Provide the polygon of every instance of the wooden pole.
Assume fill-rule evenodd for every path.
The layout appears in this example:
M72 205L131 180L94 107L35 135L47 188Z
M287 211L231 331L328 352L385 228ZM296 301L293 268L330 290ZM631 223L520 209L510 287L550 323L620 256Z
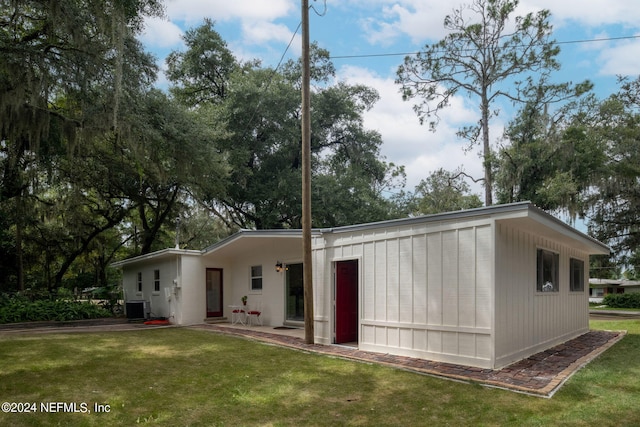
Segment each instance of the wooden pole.
M305 342L309 344L314 344L314 325L312 271L311 236L311 186L310 141L311 137L310 114L310 65L309 42L309 0L302 0L302 103L302 222L303 244L303 272L304 306Z

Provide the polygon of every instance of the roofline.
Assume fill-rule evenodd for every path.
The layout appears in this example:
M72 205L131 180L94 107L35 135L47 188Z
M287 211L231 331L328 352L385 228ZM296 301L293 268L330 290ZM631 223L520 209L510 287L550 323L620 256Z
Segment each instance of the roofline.
M557 225L570 232L576 234L581 238L588 241L591 244L599 248L603 253L607 254L607 255L611 253L611 248L607 245L603 243L591 236L573 227L568 224L545 211L530 203L529 206L529 210L553 222Z
M219 249L239 239L247 237L278 238L292 238L290 237L302 238L302 229L280 229L258 230L241 229L241 230L207 247L201 251L203 255ZM311 234L320 234L319 229L313 229Z
M161 258L165 256L174 255L201 255L201 251L197 250L192 250L171 248L167 248L161 250L118 261L111 263L109 267L117 268L122 267L129 264L155 259Z
M395 219L368 223L321 229L321 233L336 233L380 228L392 225L398 226L441 221L446 220L454 220L458 219L503 213L513 212L523 210L523 208L532 204L529 202L517 202L517 203L498 205L441 213L417 216L415 217Z
M640 281L635 280L623 279L609 279L593 278L589 278L589 285L611 285L624 287L627 286L627 287L640 286Z
M584 240L596 247L601 251L609 253L612 250L606 245L594 238L576 229L568 224L545 211L537 207L528 201L523 201L509 204L495 205L484 207L427 215L368 223L321 229L321 234L339 233L357 231L369 230L392 226L401 226L442 221L453 221L466 218L514 214L521 214L522 217L534 215L538 215L543 219L550 221L556 225L561 227L565 232L571 233Z
M602 252L610 253L611 249L596 239L578 230L550 214L535 206L529 201L515 203L476 208L457 211L367 223L320 229L312 229L312 234L317 236L325 234L341 233L377 229L392 226L403 226L417 224L422 224L441 221L453 221L468 218L477 218L485 216L501 216L509 218L509 214L516 214L510 218L538 216L537 222L548 221L557 226L564 232L572 235L579 240L585 241ZM247 237L258 238L302 238L302 229L281 229L257 230L241 229L241 230L199 251L195 250L167 249L117 262L111 264L112 267L121 267L128 264L173 254L180 255L204 255L226 246L239 239Z

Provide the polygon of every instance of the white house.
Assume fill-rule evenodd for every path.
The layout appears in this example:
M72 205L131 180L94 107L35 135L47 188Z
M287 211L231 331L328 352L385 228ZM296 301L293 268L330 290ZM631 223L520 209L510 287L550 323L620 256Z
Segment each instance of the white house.
M487 368L498 368L588 332L588 276L589 254L609 254L610 248L526 202L315 231L312 238L315 342L323 344L354 343L362 350L388 353ZM264 325L303 325L301 230L244 230L201 251L169 249L113 264L122 268L125 297L131 307L144 307L145 314L170 318L173 323L184 325L201 323L211 319L231 319L232 309L246 294L249 307L260 306Z
M640 281L623 279L611 279L589 278L589 301L595 303L602 303L605 296L609 294L640 293Z

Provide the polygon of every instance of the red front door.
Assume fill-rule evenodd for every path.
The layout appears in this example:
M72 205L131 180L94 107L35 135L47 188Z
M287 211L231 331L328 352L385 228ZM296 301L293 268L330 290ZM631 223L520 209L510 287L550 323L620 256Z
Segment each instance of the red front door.
M336 320L335 331L335 343L358 342L358 260L336 262L336 293L335 316Z
M223 317L223 292L222 269L211 268L206 270L206 305L207 317Z

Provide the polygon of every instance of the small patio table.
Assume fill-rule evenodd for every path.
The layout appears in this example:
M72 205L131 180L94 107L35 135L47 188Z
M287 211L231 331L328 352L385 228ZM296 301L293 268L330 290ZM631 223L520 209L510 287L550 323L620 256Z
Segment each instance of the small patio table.
M245 325L245 316L246 314L243 306L237 305L230 305L231 311L231 323L234 324L239 323L243 325Z

